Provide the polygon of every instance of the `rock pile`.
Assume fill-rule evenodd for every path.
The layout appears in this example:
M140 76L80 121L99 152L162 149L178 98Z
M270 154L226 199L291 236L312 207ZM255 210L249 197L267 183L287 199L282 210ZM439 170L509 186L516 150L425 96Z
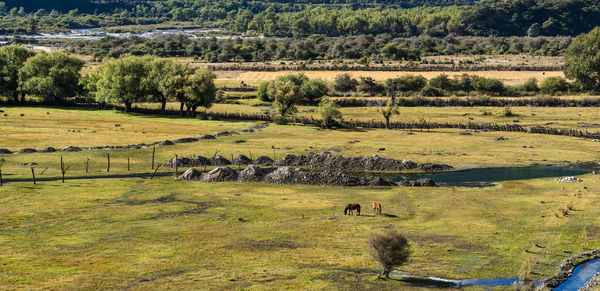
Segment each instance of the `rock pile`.
M194 180L198 180L200 179L202 174L197 170L193 168L190 168L183 173L183 174L176 178L179 180L188 181Z
M572 176L571 177L559 178L556 179L557 182L573 183L574 182L582 182L582 180L576 177Z
M19 154L23 154L34 153L38 151L32 148L25 148L20 150L16 153Z
M220 167L214 169L207 173L203 174L202 173L201 179L202 181L207 182L214 182L233 181L237 180L238 176L238 173L234 170L229 167Z
M211 165L216 166L221 166L230 165L233 163L222 156L218 155L216 155L210 158Z
M249 158L243 154L241 154L233 158L232 162L236 165L248 165L252 163L253 161Z
M253 164L257 165L270 166L274 164L274 161L270 158L266 156L261 156L259 157L253 161Z
M64 148L61 150L64 152L77 152L81 151L81 148L73 146L69 146Z
M13 152L9 150L4 148L0 148L0 154L12 154Z
M434 181L428 178L420 178L422 179L412 180L404 180L398 183L399 186L410 187L436 187L437 185Z
M160 142L156 145L161 146L169 146L174 145L176 144L172 141L168 140L165 140Z
M260 168L255 165L250 165L239 173L238 180L240 182L258 182L262 181L264 177L264 173L263 169Z
M413 169L417 169L425 171L442 171L452 169L452 166L441 164L418 164L408 160L398 160L386 158L378 155L359 157L350 157L348 158L328 153L319 154L309 153L310 154L297 156L289 154L274 164L278 166L293 166L342 171L397 171Z

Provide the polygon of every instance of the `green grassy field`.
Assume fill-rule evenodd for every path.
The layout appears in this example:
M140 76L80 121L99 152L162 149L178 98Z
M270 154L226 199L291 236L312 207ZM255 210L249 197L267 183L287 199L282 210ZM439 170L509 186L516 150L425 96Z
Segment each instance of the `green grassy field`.
M410 262L398 269L416 275L452 278L500 278L517 276L523 269L530 269L528 277L536 279L553 274L555 266L570 253L599 248L599 191L596 175L584 175L582 183L565 184L546 179L505 182L487 188L349 188L318 186L280 186L255 183L209 183L175 181L172 176L149 178L95 178L91 177L151 173L151 149L111 151L111 171L106 173L106 150L15 155L2 156L8 161L2 169L4 179L20 179L0 187L0 289L139 289L388 289L409 288L403 282L371 280L379 270L377 263L367 254L367 241L373 233L396 228L411 240L413 253ZM485 132L469 136L459 135L460 131L443 129L406 135L404 131L372 130L323 130L311 127L271 125L257 133L157 148L157 161L196 154L211 156L216 152L226 157L241 153L279 158L288 153L297 154L335 149L345 156L380 154L392 158L449 164L459 168L556 164L598 160L597 143L570 137L498 132ZM10 134L0 136L0 147L11 148L74 145L119 144L146 142L246 128L256 123L130 116L110 111L89 111L31 108L3 108L9 116L0 118L0 129ZM540 121L589 122L588 117L578 119L577 112L564 109L534 108ZM368 205L374 200L382 201L386 216L375 218L366 207L363 217L343 216L343 205L353 202ZM64 184L57 180L32 183L30 169L19 164L36 162L39 179L56 179L61 175L58 168L60 156L71 166ZM83 163L89 157L90 173L86 174ZM459 114L448 110L448 118L460 118ZM19 132L30 131L29 138L20 137ZM430 113L436 108L413 108ZM495 142L497 136L508 137L507 141ZM69 128L83 129L78 133L67 132ZM131 171L127 171L127 158L131 161ZM161 168L160 174L174 170ZM72 135L79 138L66 141Z

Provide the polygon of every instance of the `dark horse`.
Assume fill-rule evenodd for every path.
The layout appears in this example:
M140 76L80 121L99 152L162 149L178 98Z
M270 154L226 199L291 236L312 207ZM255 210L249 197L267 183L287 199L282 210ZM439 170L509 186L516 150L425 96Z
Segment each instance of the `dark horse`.
M351 215L352 214L355 209L357 211L357 215L360 215L360 211L361 207L359 204L348 204L344 210L344 214L347 215L349 211Z

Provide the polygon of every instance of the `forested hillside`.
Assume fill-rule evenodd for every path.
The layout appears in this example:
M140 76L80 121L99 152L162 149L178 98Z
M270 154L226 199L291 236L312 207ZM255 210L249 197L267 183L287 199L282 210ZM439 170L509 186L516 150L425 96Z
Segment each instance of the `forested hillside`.
M600 4L593 0L487 0L483 1L461 0L406 0L402 1L382 0L378 1L356 0L315 0L293 1L232 0L224 1L196 0L147 1L125 0L76 0L72 1L50 0L45 1L35 0L23 1L7 0L5 7L0 9L3 15L0 24L0 33L30 33L102 26L152 24L168 22L191 23L196 26L225 28L239 33L258 34L270 36L308 36L314 34L330 36L340 36L387 33L395 37L408 37L422 35L441 37L451 34L462 36L575 36L600 25Z

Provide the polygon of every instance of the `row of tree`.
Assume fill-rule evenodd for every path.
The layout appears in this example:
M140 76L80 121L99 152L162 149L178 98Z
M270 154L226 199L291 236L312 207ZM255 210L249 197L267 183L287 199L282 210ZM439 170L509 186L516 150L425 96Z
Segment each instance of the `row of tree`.
M0 31L7 33L27 33L32 26L42 31L131 24L153 24L171 21L203 23L240 32L282 36L307 36L313 34L322 34L330 36L340 36L388 33L398 37L409 37L424 34L441 38L449 34L477 36L498 35L502 36L577 35L600 25L599 13L600 9L596 1L584 0L559 1L553 0L534 0L444 1L425 0L417 1L379 1L375 4L369 1L297 1L235 0L215 1L201 0L141 1L137 0L103 1L80 0L67 2L55 0L43 1L24 4L28 9L15 8L16 2L4 6L5 17L0 22ZM446 4L468 4L446 6Z
M175 101L180 102L180 113L184 114L184 105L188 116L194 116L198 107L210 107L215 99L217 91L214 82L215 75L207 69L195 69L172 60L156 58L148 56L142 57L129 56L107 61L94 71L84 77L81 82L88 91L94 94L96 101L102 106L106 104L124 104L126 113L130 111L134 103L145 102L159 102L164 112L167 101Z
M225 39L209 38L193 39L183 35L168 35L149 39L139 37L121 38L107 37L99 40L85 41L72 41L68 43L74 53L94 56L98 58L109 57L115 58L125 54L142 55L153 55L162 57L175 56L192 56L207 62L251 61L256 62L274 60L317 60L352 59L367 63L380 62L388 60L417 60L424 56L442 55L521 54L551 56L562 55L572 40L571 37L461 37L448 36L443 38L424 36L414 38L394 38L388 34L364 35L348 37L326 37L322 35L315 35L305 38L237 38Z

